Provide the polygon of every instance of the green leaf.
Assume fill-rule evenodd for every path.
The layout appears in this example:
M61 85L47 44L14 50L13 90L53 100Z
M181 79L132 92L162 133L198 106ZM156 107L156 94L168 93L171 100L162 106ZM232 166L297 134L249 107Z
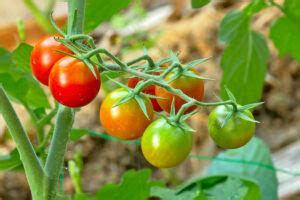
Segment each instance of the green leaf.
M285 13L286 11L287 16L291 17L294 20L298 21L299 24L300 16L300 1L298 0L285 0L283 6Z
M86 8L85 23L84 21L85 27L85 32L90 32L92 31L99 25L103 22L109 20L112 16L128 6L130 2L130 0L109 0L111 1L103 0L87 0L86 3Z
M155 186L162 187L165 185L162 181L154 181L150 180L151 174L151 170L149 169L144 169L139 171L131 170L126 172L123 176L120 184L108 184L102 187L96 194L96 200L103 200L101 199L110 200L118 200L122 199L139 200L145 200L150 196L150 192L151 188Z
M210 0L192 0L192 7L195 8L200 8L204 6L210 2Z
M249 15L251 15L255 13L260 11L268 6L266 2L264 1L266 0L252 0L252 2L245 7L244 12L248 14Z
M178 194L175 193L178 193L174 190L166 188L158 187L154 187L152 188L151 189L151 197L158 197L162 200L194 200L196 195L197 194L193 191L186 191L182 193Z
M221 184L219 184L212 188L206 191L207 196L215 200L240 200L245 199L246 195L247 197L248 189L244 184L239 178L229 177L228 179Z
M192 200L252 200L256 200L260 199L260 190L257 184L251 180L245 178L232 175L218 175L216 176L198 177L184 183L176 188L176 195L179 196L184 193L189 191L194 193L196 197Z
M30 64L30 60L31 52L33 48L33 47L25 43L21 43L12 53L12 60L15 62L16 66L20 67L21 68L25 71L29 73L31 73Z
M292 21L292 20L285 16L278 18L273 24L271 28L270 35L270 37L278 50L281 56L285 55L289 55L296 59L300 62L300 39L299 37L300 33L300 29L299 22Z
M9 153L11 154L5 155L0 155L0 171L11 171L22 166L22 162L21 162L19 154L17 150L18 149L14 149L14 150Z
M235 11L233 11L230 12L225 16L220 25L219 40L224 43L228 43L229 42L239 34L243 30L248 30L249 24L249 17L242 12L233 10ZM241 35L244 34L243 32Z
M278 199L277 195L278 183L276 176L276 172L273 168L268 166L273 166L271 155L267 145L263 141L259 139L254 137L249 143L242 147L237 149L228 150L223 153L220 153L217 158L221 160L216 159L214 160L208 170L208 175L230 174L238 176L247 178L254 181L259 185L261 191L261 195L262 200L270 200L268 199L276 200ZM246 160L249 163L245 163ZM229 161L232 160L232 162Z
M246 30L240 30L239 36L232 39L230 43L224 52L221 61L221 65L223 69L223 75L221 83L221 86L226 85L234 95L238 103L242 104L246 104L258 101L261 97L266 70L266 63L269 57L269 52L264 38L259 34L254 32L250 32ZM223 99L227 99L227 93L222 86L221 96Z
M0 82L3 86L6 91L13 99L19 103L25 104L33 109L44 108L50 107L48 100L44 92L37 81L33 77L29 66L32 47L24 43L22 43L17 47L18 48L11 53L3 49L0 49Z

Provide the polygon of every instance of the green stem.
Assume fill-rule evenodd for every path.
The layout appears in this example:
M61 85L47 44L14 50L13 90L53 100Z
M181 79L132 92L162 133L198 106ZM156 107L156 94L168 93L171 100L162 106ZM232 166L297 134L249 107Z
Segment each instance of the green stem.
M85 0L68 0L68 35L70 36L76 34L82 34L84 29L84 14L85 4Z
M43 13L32 0L23 0L23 1L26 6L31 12L34 16L40 26L46 31L53 34L54 30L49 20L49 19L46 14Z
M37 200L41 192L42 177L44 176L44 172L32 145L23 127L18 118L16 113L13 108L2 86L0 86L0 110L2 115L15 142L19 153L20 154L20 158L23 164L32 194L33 199Z
M44 184L44 198L50 200L55 199L56 195L56 189L59 176L61 167L63 163L67 144L69 139L69 135L73 124L74 118L74 113L73 109L67 107L61 106L58 110L55 129L54 130L54 134L50 146L49 150L49 154L47 158L45 166L46 177Z
M46 11L46 15L49 16L52 12L55 5L55 2L57 1L53 0L48 0L47 8Z

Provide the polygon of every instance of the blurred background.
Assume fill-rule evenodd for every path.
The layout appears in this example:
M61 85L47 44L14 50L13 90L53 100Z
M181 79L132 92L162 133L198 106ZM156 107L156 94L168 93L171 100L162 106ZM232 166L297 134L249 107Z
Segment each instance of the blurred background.
M142 0L133 2L130 7L113 17L111 21L103 24L90 34L95 38L97 46L104 47L124 60L128 60L142 54L142 48L147 47L151 56L157 60L167 55L170 49L179 53L180 59L185 62L202 57L210 57L212 58L197 69L205 76L216 79L205 84L205 101L214 101L219 93L219 84L222 71L219 65L220 57L224 47L218 40L219 25L224 16L229 10L242 7L249 1L227 0L216 0L201 9L192 9L189 0ZM268 8L256 15L253 21L253 29L266 36L271 55L268 65L268 71L265 80L264 90L262 99L265 103L254 111L256 119L261 122L257 127L256 135L264 140L270 148L275 166L290 171L299 171L300 167L300 64L289 57L278 57L278 53L269 39L269 27L272 21L281 14L276 8ZM152 168L143 157L139 146L131 145L89 136L84 136L79 141L70 143L66 156L66 161L74 158L74 152L81 152L84 163L82 179L83 183L83 190L87 192L94 192L104 184L111 182L118 182L123 172L129 169L139 169L147 167L153 169L155 178L163 178L171 186L203 173L210 161L195 159L189 159L175 169L165 171ZM22 17L26 28L26 41L33 44L47 33L38 24L28 9L21 0L0 0L0 47L6 49L13 50L20 42L16 26L16 20ZM207 133L207 119L210 109L201 109L201 111L190 120L191 125L197 131L194 136L193 154L198 154L212 156L221 151L213 142ZM0 172L0 200L30 199L30 194L24 173ZM98 110L104 95L116 86L110 83L106 82L97 98L89 105L81 109L76 116L75 127L89 129L99 132L103 132L99 122ZM300 200L300 178L283 174L278 171L279 189L279 197L283 200ZM16 146L9 137L4 121L0 117L0 154L6 154ZM66 19L67 7L65 2L58 1L54 8L54 17L59 24L63 25ZM35 134L28 116L22 106L14 105L18 113L31 135ZM65 175L63 184L64 190L68 193L73 193L74 189L69 174L68 168L65 168ZM47 7L47 1L36 1L40 7Z

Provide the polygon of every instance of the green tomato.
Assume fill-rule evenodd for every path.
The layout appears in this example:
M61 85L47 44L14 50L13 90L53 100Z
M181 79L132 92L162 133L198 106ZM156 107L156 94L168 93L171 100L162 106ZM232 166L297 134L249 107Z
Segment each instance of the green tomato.
M216 144L221 147L230 149L234 148L238 148L246 144L252 137L255 131L256 124L252 122L239 118L236 113L230 118L224 126L222 126L225 120L227 115L230 111L230 109L223 105L217 107L210 113L209 117L208 126L208 130L210 135ZM243 114L247 115L249 118L254 119L252 113L248 110L243 110Z
M160 118L155 121L148 126L144 133L142 137L141 144L143 154L147 161L153 165L159 168L170 168L176 166L185 160L189 154L191 150L193 141L192 132L187 131L177 126L168 123L166 119Z

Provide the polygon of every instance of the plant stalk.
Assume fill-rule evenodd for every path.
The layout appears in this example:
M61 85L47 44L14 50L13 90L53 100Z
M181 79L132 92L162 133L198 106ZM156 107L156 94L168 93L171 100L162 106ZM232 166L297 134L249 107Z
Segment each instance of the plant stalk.
M54 134L50 145L49 152L46 162L45 167L46 176L44 182L44 199L50 200L55 199L58 180L61 168L63 164L65 152L69 138L70 131L71 131L74 119L74 113L73 109L64 106L60 106L58 110L55 129L54 130Z
M16 146L20 155L20 158L23 164L28 182L30 187L33 199L37 200L42 191L42 177L44 176L44 172L41 164L28 137L22 125L5 92L0 84L0 111L8 127L9 131L13 138L16 144Z

